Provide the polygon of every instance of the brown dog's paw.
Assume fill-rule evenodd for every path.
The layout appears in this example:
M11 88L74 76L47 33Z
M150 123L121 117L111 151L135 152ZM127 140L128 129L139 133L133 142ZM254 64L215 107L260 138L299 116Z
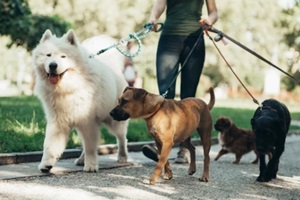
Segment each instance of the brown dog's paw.
M203 176L199 178L199 181L204 182L208 182L208 177Z
M189 169L188 173L189 175L193 175L196 171L195 169Z
M173 177L172 172L168 172L170 173L165 173L163 179L166 180L171 180Z
M143 185L144 184L150 185L150 180L148 179L144 179L143 181Z
M149 185L155 185L157 181L150 179L146 179L142 181L144 182L142 183Z

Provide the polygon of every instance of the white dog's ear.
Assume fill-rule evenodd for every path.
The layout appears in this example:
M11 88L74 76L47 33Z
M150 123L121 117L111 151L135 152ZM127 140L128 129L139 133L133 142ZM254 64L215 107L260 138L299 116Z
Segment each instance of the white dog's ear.
M65 35L65 37L67 41L68 42L72 45L77 46L78 44L77 38L75 33L71 28Z
M47 40L51 37L52 37L52 33L48 28L44 33L40 41L40 43L41 43Z

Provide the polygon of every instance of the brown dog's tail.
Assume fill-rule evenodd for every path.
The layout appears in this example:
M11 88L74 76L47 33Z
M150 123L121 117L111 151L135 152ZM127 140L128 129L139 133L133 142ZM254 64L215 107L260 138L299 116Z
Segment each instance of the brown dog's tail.
M208 107L210 111L213 107L215 103L215 96L214 91L212 87L209 88L210 96L210 100L208 104Z

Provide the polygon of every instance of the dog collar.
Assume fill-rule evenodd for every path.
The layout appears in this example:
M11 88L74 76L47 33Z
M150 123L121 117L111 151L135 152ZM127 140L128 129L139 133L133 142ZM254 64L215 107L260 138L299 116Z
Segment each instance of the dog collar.
M267 110L267 109L271 110L275 112L277 112L277 110L269 106L263 106L263 104L260 108L260 110Z

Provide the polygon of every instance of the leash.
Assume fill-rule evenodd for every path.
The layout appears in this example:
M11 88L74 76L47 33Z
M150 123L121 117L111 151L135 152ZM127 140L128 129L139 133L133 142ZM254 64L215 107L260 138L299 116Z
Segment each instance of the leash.
M277 66L254 51L250 49L244 45L230 37L221 31L211 26L207 29L207 30L211 32L216 33L217 35L215 39L216 42L220 41L224 37L226 38L237 45L251 54L255 56L261 60L265 62L271 66L275 68L295 81L299 84L300 84L300 81Z
M185 66L189 58L197 45L199 41L203 35L203 33L202 31L199 35L199 36L193 46L186 58L181 66L181 67L172 81L169 85L167 89L167 90L161 95L165 98L169 92L171 87L174 83L176 80L178 76L181 72L182 70ZM179 59L178 61L175 66L179 63ZM174 67L173 70L175 69Z
M251 93L243 83L233 69L226 59L223 55L220 50L216 44L216 43L209 34L208 31L212 28L207 28L209 29L204 29L204 30L206 34L213 43L215 47L227 65L237 79L249 95L252 98L253 102L260 106L260 104L257 99L255 99L253 95ZM219 39L218 42L220 40L223 38L221 37L220 39L218 38L216 39Z
M90 55L90 58L92 58L105 52L110 49L115 48L126 57L130 57L132 58L140 54L142 45L141 40L142 39L149 35L149 34L152 30L154 28L154 24L150 23L148 23L144 25L144 26L140 31L129 34L129 36L125 38L122 39L116 43L106 48L100 50L95 54ZM134 53L127 52L127 51L123 49L124 45L131 39L133 39L137 42L138 46L138 48L136 52ZM163 23L157 23L158 27L154 32L159 32L161 31L163 27Z

